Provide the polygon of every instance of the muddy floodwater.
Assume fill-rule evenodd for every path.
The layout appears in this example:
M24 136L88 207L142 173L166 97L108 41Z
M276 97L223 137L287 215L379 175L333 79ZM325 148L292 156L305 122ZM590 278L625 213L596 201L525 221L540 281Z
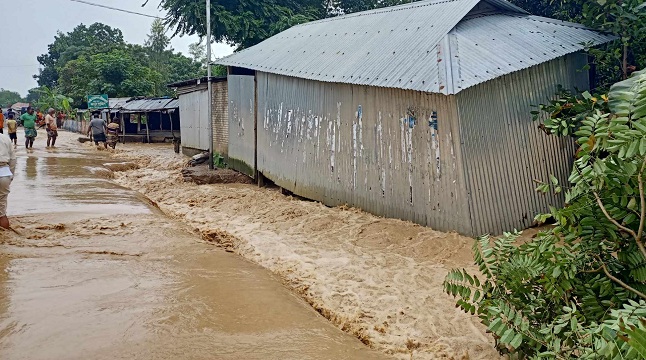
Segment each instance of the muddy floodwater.
M339 330L283 285L280 279L261 267L209 244L184 224L163 215L158 209L136 192L116 185L100 169L102 164L110 161L109 153L75 143L71 134L63 133L58 150L45 150L42 132L32 153L19 146L19 161L9 201L9 215L16 232L0 232L0 359L383 359L387 357L371 350L354 337Z

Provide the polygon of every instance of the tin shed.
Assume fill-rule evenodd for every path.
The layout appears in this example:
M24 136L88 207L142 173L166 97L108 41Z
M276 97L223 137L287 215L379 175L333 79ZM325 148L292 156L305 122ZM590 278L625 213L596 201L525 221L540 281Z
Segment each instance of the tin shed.
M503 0L431 0L332 18L296 26L259 44L218 61L229 68L229 162L249 175L263 176L299 195L331 205L348 204L379 215L409 220L444 231L454 230L466 235L495 234L531 226L535 214L564 199L536 194L533 179L547 179L550 173L566 182L575 146L573 142L544 135L531 120L531 106L552 97L559 83L567 88L588 89L587 56L582 53L584 46L604 43L614 39L576 24L534 16Z
M213 93L209 97L207 83L207 76L200 79L193 79L167 85L168 87L175 88L179 98L180 116L181 138L182 152L188 155L193 155L197 153L211 150L212 145L213 153L225 158L228 151L228 144L227 77L211 77ZM208 120L208 106L212 106L212 119ZM209 144L210 140L209 131L213 131L213 144Z

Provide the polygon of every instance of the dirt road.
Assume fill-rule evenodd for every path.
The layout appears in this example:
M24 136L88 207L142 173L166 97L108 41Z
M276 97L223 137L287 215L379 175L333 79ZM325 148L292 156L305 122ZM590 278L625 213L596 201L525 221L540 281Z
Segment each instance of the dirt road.
M455 300L444 294L442 283L449 269L459 267L474 270L471 251L473 240L454 233L444 233L403 221L380 218L349 207L329 208L320 204L284 196L276 189L239 184L221 185L198 185L182 182L181 169L185 159L175 157L170 146L144 145L126 145L119 148L114 160L135 162L140 168L115 173L115 182L138 191L156 202L165 213L202 233L203 237L264 267L283 278L292 289L339 328L353 335L371 347L400 359L497 359L498 355L493 349L493 340L476 319L455 309Z
M0 359L15 359L383 359L385 355L370 350L356 338L340 331L284 286L279 277L256 265L210 244L192 232L193 227L167 217L135 191L125 189L105 177L109 175L100 165L113 160L110 154L75 142L76 135L62 132L57 150L44 150L43 134L38 138L33 153L19 148L19 162L9 201L9 215L17 233L0 232Z

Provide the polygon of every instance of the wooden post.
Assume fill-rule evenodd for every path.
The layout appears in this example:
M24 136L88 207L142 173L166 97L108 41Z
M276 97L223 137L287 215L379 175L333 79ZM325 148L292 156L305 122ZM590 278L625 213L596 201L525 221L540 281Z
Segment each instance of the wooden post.
M175 138L173 127L173 122L172 115L169 111L168 114L170 122L170 128L173 140L174 142Z
M120 112L120 120L122 132L123 136L122 137L123 144L127 143L126 142L126 138L125 125L124 115L123 112Z
M146 118L146 131L147 139L147 143L150 144L150 140L149 127L149 120L150 120L148 116Z

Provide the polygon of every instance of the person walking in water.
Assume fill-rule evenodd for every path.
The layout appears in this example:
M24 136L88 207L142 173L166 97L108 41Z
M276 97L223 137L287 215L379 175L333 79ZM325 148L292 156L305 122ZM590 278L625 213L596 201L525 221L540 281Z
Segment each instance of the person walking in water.
M105 121L101 118L99 112L94 112L92 119L89 124L88 138L91 134L96 146L98 146L101 141L103 143L105 148L107 149L108 143L107 145L106 132L106 125Z
M119 139L118 136L120 127L119 123L119 119L113 118L111 123L107 125L107 144L113 149L115 149Z
M2 109L0 106L0 134L3 134L4 132L4 127L5 119L4 115L2 111Z
M14 113L9 113L8 115L8 119L6 122L9 137L10 141L14 143L14 148L17 148L17 127L18 125L16 120L14 119L15 115Z
M47 134L47 147L55 147L56 140L58 135L57 130L57 120L55 116L55 110L52 108L50 108L47 115L45 117L45 123Z
M10 227L9 221L6 215L8 198L11 183L13 179L13 174L15 173L16 161L16 155L10 139L5 135L0 135L0 227L7 229L11 228Z
M37 118L32 107L28 107L27 112L20 117L20 119L25 130L25 148L29 149L33 148L34 141L37 136L36 124Z

